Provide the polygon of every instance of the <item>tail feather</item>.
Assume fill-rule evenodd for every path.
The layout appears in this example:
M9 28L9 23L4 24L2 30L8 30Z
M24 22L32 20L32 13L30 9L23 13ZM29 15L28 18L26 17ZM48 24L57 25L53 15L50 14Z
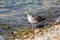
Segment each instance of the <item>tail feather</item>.
M36 20L40 22L45 20L47 18L39 18Z

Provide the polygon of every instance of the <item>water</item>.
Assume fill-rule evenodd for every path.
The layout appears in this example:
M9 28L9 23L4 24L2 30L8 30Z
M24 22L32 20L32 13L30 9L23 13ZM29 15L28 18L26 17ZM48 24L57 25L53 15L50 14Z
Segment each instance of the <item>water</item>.
M59 11L60 9L60 0L0 0L0 20L1 24L0 22L1 26L2 24L6 24L10 26L29 26L30 25L28 21L27 22L27 17L25 17L25 13L26 14L30 12L33 14L41 15L45 14L49 11L53 12L57 10ZM40 13L39 14L39 12L40 12Z
M5 38L4 37L0 35L0 40L5 40Z

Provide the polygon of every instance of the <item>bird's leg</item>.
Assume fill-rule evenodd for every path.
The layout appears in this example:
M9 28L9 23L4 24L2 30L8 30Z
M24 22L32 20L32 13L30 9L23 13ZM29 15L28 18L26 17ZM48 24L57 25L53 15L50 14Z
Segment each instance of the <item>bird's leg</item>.
M33 24L31 24L31 28L33 29Z
M32 25L32 30L36 28L36 23L35 23L33 24Z
M30 25L32 25L32 30L35 29L37 24L35 23Z
M30 24L32 25L32 31L34 28L34 24Z
M35 22L35 25L34 29L35 29L37 24Z

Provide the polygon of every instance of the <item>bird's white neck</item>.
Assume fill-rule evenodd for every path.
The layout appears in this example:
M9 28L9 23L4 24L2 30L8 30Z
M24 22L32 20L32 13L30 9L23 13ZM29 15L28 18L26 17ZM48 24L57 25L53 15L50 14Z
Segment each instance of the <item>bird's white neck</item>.
M28 18L32 17L34 16L28 16Z

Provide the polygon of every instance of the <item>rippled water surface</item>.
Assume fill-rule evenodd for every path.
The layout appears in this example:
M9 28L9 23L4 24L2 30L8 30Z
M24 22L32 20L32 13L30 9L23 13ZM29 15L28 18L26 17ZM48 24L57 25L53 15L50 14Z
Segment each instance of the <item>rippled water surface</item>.
M27 17L25 17L25 13L26 14L30 12L33 14L41 15L45 14L49 11L52 11L53 12L57 10L60 10L60 0L0 0L0 20L1 24L0 22L1 26L2 24L6 24L10 26L18 26L25 25L25 26L29 25L29 22L27 21ZM40 14L40 12L41 12L41 13Z

